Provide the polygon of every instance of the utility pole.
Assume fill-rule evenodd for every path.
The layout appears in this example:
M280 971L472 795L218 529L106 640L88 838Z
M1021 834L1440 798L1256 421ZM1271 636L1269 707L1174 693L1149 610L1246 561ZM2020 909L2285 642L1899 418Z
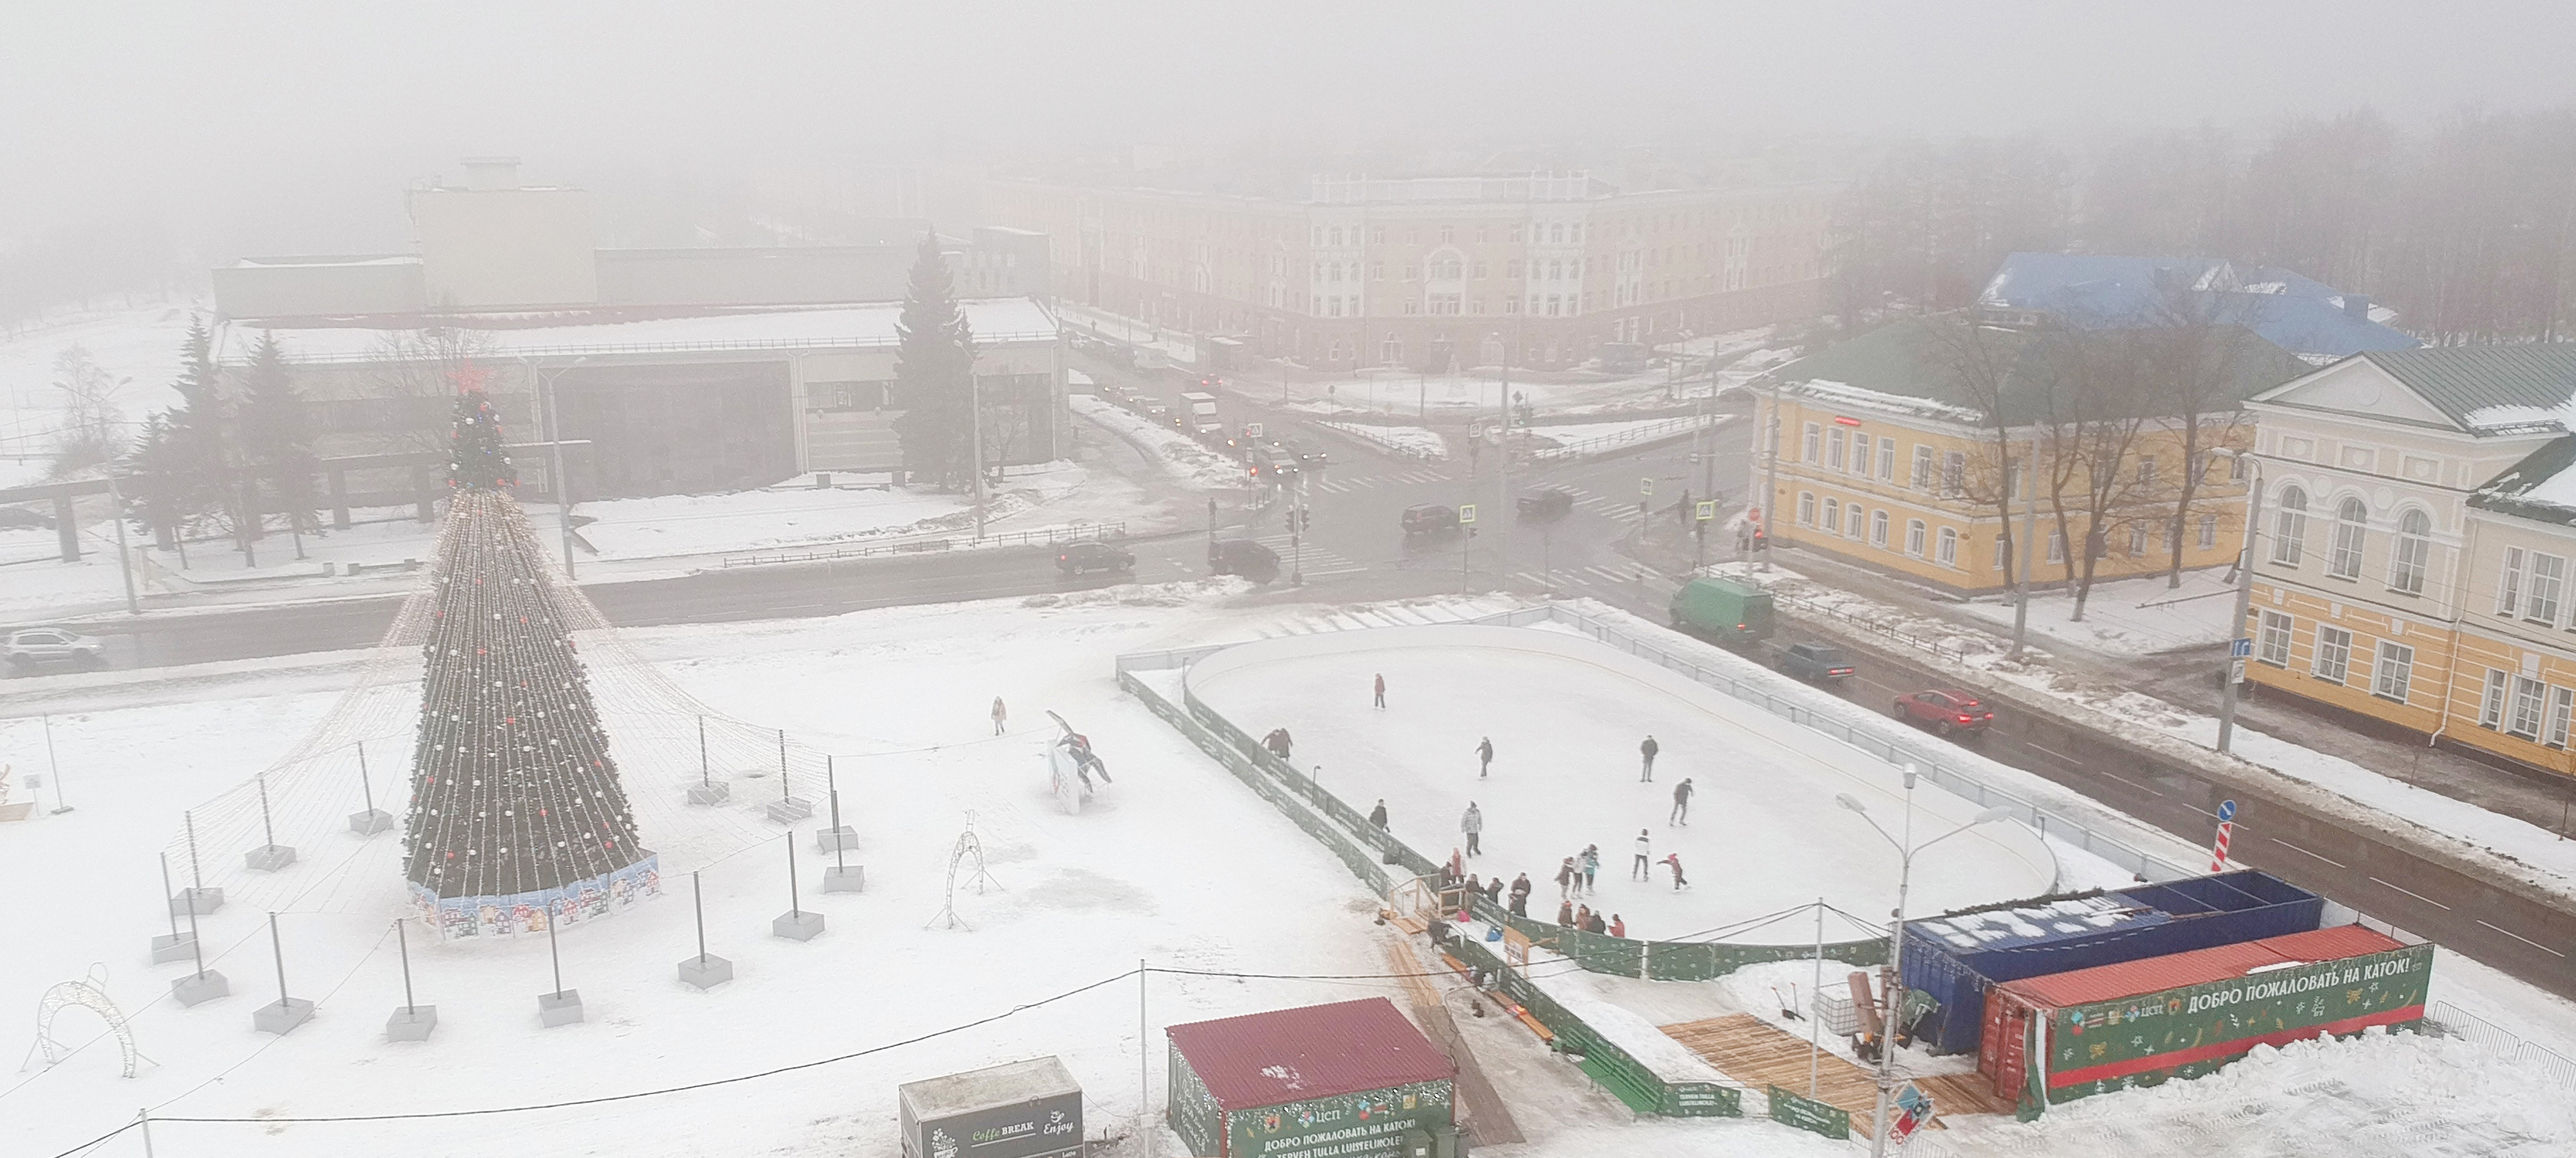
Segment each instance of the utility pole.
M982 540L986 533L986 492L981 443L980 372L970 369L970 432L971 454L974 477L973 499L978 541Z
M2237 589L2229 634L2230 652L2222 672L2221 707L2215 751L2230 753L2241 679L2237 665L2243 661L2236 655L2237 641L2251 639L2245 635L2245 621L2249 611L2255 559L2255 547L2263 487L2260 461L2249 452L2221 449L2212 453L2242 459L2248 466L2248 504L2238 571Z
M139 615L139 607L130 558L124 508L118 483L119 469L112 460L107 466L106 476L111 502L111 516L115 525L125 600L129 615ZM99 422L101 446L107 445L106 423L103 415Z
M1772 382L1770 414L1765 450L1767 455L1767 476L1761 501L1756 508L1762 512L1763 525L1759 528L1765 548L1758 568L1765 573L1771 572L1770 553L1777 549L1777 533L1769 531L1770 527L1780 525L1776 508L1778 493L1778 463L1782 431L1779 382Z
M2030 596L2031 538L2035 533L2036 499L2034 494L2023 499L2025 508L2020 560L2016 572L2016 598L2012 645L2007 658L2018 660L2026 646L2027 622ZM2005 520L2009 522L2009 508L2015 489L2028 482L2033 462L2024 462L2016 473L2011 456L2009 438L2003 442L2005 449ZM2035 458L2036 442L2034 438L2032 449Z
M1510 352L1506 349L1500 371L1498 401L1502 419L1498 448L1497 483L1498 491L1494 509L1498 512L1498 552L1501 558L1502 588L1508 591L1510 571L1510 538L1511 518L1507 513L1511 500L1508 483L1511 419L1511 407L1508 371Z
M577 578L569 498L570 480L563 463L561 422L554 392L555 380L588 358L584 356L568 363L550 376L543 373L533 359L529 360L531 376L537 379L545 421L545 437L549 444L551 481L557 498L565 570L568 581Z

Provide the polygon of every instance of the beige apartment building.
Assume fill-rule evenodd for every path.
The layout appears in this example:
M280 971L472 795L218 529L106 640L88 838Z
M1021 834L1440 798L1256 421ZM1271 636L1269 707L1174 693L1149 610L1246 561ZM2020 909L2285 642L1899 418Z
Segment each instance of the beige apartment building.
M1049 237L1052 281L1065 300L1195 333L1238 337L1262 356L1289 357L1313 367L1489 365L1570 366L1592 358L1603 343L1652 343L1812 316L1822 299L1829 186L1626 192L1581 173L1497 177L1315 178L1302 202L1008 180L986 191L990 219Z
M2256 535L2253 601L2244 631L2254 642L2248 677L2264 694L2297 696L2364 727L2458 747L2532 768L2570 775L2568 739L2576 698L2576 438L2568 435L2569 401L2576 396L2576 346L2450 347L2367 353L2336 362L2253 399L2265 510Z

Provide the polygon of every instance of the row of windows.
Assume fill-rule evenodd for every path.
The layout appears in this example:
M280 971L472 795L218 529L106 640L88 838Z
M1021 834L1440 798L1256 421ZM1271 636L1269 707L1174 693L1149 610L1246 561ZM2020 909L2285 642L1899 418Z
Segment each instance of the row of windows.
M1475 280L1490 277L1490 263L1482 261L1468 263L1458 258L1443 258L1418 264L1410 262L1398 263L1402 280L1464 280L1471 269ZM1583 260L1527 261L1526 269L1529 280L1550 281L1581 280ZM1362 280L1363 262L1315 262L1311 268L1314 281L1328 284L1357 283ZM1386 280L1387 262L1365 262L1366 276L1372 280ZM1518 259L1506 263L1506 279L1522 279L1525 264Z
M1529 226L1531 243L1539 244L1577 244L1582 241L1583 223L1553 222ZM1311 226L1311 244L1318 246L1356 245L1362 242L1362 227L1322 226ZM1452 223L1435 226L1437 243L1454 244L1459 240L1460 228ZM1367 240L1375 245L1388 242L1388 226L1378 225L1369 228ZM1422 243L1423 227L1416 226L1403 229L1402 238L1406 244ZM1480 243L1492 241L1493 226L1476 226L1473 231L1473 241ZM1512 244L1523 241L1524 227L1516 224L1508 227L1506 240Z
M2410 691L2415 648L2383 639L2374 642L2367 678L2370 694L2404 703ZM2316 678L2349 686L2357 674L2354 669L2355 636L2348 630L2322 623L2316 624L2316 643L2309 673ZM2285 612L2261 611L2255 657L2261 662L2284 669L2290 668L2296 620Z
M1892 482L1896 476L1898 445L1893 437L1880 436L1876 439L1874 460L1871 436L1860 430L1809 423L1805 425L1801 460L1860 477ZM1937 480L1942 496L1957 496L1964 488L1966 465L1964 451L1938 452ZM1936 480L1936 447L1920 443L1913 445L1908 485L1915 490L1931 490Z
M2423 594L2431 542L2430 518L2423 510L2410 508L2399 515L2386 581L2389 590L2410 596ZM2358 496L2347 496L2336 507L2323 568L2328 577L2356 581L2361 578L2370 531L2366 505ZM2277 565L2296 568L2304 562L2310 500L2303 488L2293 485L2283 489L2275 516L2271 561Z
M1814 492L1800 492L1797 513L1798 523L1857 541L1866 540L1873 548L1890 549L1891 512L1885 509L1868 511L1858 502L1846 504L1834 496L1825 496L1820 505ZM1932 544L1931 557L1943 566L1956 566L1961 539L1957 529L1943 526L1934 536L1923 519L1908 519L1902 549L1905 554L1919 558L1926 557L1927 540Z

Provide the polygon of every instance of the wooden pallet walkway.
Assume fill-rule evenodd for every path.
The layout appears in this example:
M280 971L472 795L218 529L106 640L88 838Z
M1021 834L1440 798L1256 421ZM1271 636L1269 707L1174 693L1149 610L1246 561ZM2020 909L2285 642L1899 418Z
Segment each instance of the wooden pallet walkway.
M1412 1006L1415 1020L1458 1070L1456 1088L1464 1123L1476 1146L1497 1145L1526 1141L1522 1133L1458 1029L1434 982L1437 977L1415 976L1426 971L1409 938L1389 941L1385 953L1392 973L1398 974Z
M1773 1084L1803 1095L1809 1087L1810 1042L1788 1033L1746 1012L1700 1021L1663 1026L1662 1030L1730 1077L1758 1090ZM1864 1121L1875 1111L1876 1087L1870 1072L1828 1051L1815 1058L1817 1099L1854 1114L1857 1121ZM1937 1114L2011 1113L2013 1104L1995 1096L1987 1079L1975 1074L1915 1077L1911 1079L1933 1098Z

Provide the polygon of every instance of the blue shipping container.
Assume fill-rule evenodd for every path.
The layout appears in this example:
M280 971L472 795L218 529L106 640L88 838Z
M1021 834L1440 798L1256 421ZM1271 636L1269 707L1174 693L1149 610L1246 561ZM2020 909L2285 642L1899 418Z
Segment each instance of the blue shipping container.
M2323 902L2317 895L2258 871L2245 870L2102 893L1956 913L1907 923L1903 968L1904 984L1938 1003L1914 1028L1935 1053L1974 1052L1979 1046L1987 990L1997 983L2313 930L2320 926Z

